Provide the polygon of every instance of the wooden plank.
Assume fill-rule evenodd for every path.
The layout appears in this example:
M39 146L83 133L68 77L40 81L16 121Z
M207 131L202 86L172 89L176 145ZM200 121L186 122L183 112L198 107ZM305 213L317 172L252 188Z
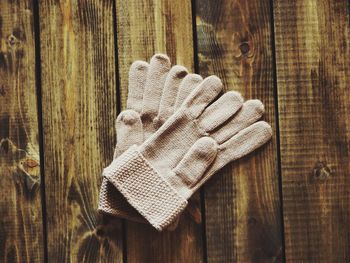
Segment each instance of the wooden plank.
M176 63L186 66L189 70L193 70L193 49L191 13L191 0L166 1L154 0L145 0L141 1L133 0L127 1L117 0L117 26L118 48L118 55L120 78L121 96L122 104L125 108L127 96L128 74L130 64L137 59L149 60L153 56L155 52L161 52L166 54L171 58L172 63Z
M277 1L274 6L276 41L276 51L280 130L281 134L281 149L283 185L283 199L285 230L286 258L287 262L350 262L350 164L349 160L350 132L350 62L349 0Z
M171 1L173 0L149 0L139 1L133 0L129 1L117 0L117 26L118 48L118 56L122 105L125 106L127 92L128 74L129 67L134 60L141 59L148 61L155 52L162 52L168 54L173 63L177 63L186 66L189 70L193 70L193 50L191 12L191 1L187 0ZM203 258L201 228L200 224L196 224L186 215L180 222L180 224L176 230L172 232L165 232L159 233L148 225L132 223L127 223L127 258L128 262L197 262L202 262Z
M48 258L60 262L122 262L121 222L117 221L108 221L108 218L100 218L97 213L98 196L102 169L111 161L115 142L114 121L117 114L114 34L113 13L113 1L94 1L86 0L84 1L40 1L40 10L42 77L42 104L44 134L47 222Z
M44 252L40 187L40 164L38 133L38 116L36 98L35 65L35 57L34 22L32 1L0 1L0 8L0 133L0 183L1 187L0 196L0 262L43 262Z
M282 233L280 204L278 186L277 156L276 135L273 140L256 152L226 168L205 186L205 208L207 251L208 262L281 262L283 258ZM216 74L221 78L229 90L238 90L246 99L259 98L264 103L266 112L264 119L271 123L275 131L273 55L271 40L271 22L270 2L266 0L238 1L220 0L222 1L195 0L199 69L201 75Z

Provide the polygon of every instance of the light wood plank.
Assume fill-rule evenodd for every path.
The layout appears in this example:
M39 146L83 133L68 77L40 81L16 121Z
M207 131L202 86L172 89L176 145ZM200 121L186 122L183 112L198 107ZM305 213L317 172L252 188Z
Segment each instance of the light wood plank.
M283 185L283 197L286 249L286 262L350 262L350 257L350 160L349 156L350 136L350 59L349 1L334 0L282 1L277 0L274 5L276 40L279 112Z
M117 92L116 87L113 6L113 1L73 1L40 1L41 50L43 118L44 134L47 222L48 258L58 262L122 262L121 223L102 218L97 214L98 196L102 170L111 161L115 144L114 120L117 114Z
M272 141L252 154L232 164L205 185L205 208L207 251L207 262L281 262L283 258L282 232L278 180L276 134ZM219 76L229 90L238 90L246 99L257 98L264 102L266 113L264 119L271 123L275 131L273 56L271 38L271 22L270 2L266 0L239 1L220 0L222 1L195 0L196 22L198 45L199 73L204 75L215 74Z

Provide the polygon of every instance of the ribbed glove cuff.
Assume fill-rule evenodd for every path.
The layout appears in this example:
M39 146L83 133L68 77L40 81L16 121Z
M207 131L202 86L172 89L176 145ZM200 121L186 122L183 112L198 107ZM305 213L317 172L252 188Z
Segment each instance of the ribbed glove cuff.
M177 217L185 208L187 205L187 200L179 195L173 187L166 181L163 178L142 155L137 149L137 145L131 147L115 160L104 170L103 174L125 197L130 204L139 211L141 215L145 217L157 230L161 230L173 222Z

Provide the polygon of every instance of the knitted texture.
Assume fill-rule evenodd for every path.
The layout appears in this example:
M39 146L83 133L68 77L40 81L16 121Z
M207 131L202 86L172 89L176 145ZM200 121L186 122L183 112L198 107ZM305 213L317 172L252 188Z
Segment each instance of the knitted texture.
M100 193L100 197L98 210L113 216L117 215L120 217L137 222L143 223L147 222L139 212L130 205L122 194L106 179L104 179L101 186Z
M169 58L165 55L161 54L154 55L149 63L142 61L137 61L132 64L129 71L129 83L127 105L127 109L121 112L118 116L116 123L117 143L114 154L114 159L119 156L132 145L136 144L140 144L155 132L181 105L185 99L190 93L202 80L201 76L194 74L188 74L187 69L179 65L171 66ZM98 210L105 213L127 219L139 222L147 222L126 200L114 186L105 178L103 178L100 193Z
M180 196L172 186L165 181L162 177L143 157L137 150L137 146L132 146L117 159L113 161L111 165L104 170L104 176L126 197L127 201L135 207L157 230L161 230L173 222L177 217L187 206L187 200Z
M168 226L183 210L187 200L213 175L225 165L248 154L261 146L271 138L272 132L270 125L263 121L258 121L262 116L264 109L262 103L257 100L251 100L244 102L242 97L239 93L231 91L220 96L223 87L220 79L215 76L210 76L191 92L177 111L148 139L139 146L134 146L116 160L105 170L104 175L126 198L129 203L155 227L160 231Z

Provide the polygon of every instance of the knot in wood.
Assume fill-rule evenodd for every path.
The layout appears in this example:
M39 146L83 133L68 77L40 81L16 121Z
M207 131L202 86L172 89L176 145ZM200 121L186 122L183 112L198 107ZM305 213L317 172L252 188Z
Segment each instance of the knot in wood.
M332 175L332 172L330 168L323 162L318 161L315 165L315 166L313 170L313 178L316 180L324 181Z
M249 217L248 222L249 225L256 225L257 223L257 222L256 218L252 217Z
M240 44L239 48L242 54L243 55L247 55L249 53L250 49L249 43L248 42L244 42Z
M6 94L5 88L4 85L1 85L0 88L0 96L4 97Z
M17 39L13 34L9 35L8 40L9 47L10 46L14 46L16 44L17 40Z
M102 226L98 226L96 229L96 235L100 237L104 237L105 236L105 232Z

